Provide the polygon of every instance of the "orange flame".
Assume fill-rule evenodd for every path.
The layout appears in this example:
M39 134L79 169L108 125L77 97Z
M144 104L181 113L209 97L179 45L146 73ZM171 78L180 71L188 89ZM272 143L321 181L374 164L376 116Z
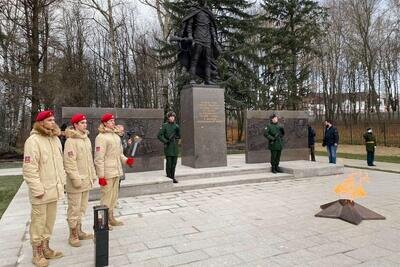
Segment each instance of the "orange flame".
M358 182L355 181L357 176L357 174L350 174L344 181L336 186L334 190L337 195L342 195L352 200L359 198L365 197L367 194L364 189L362 185L363 182L368 180L368 176L366 175L361 175L363 174L358 175Z

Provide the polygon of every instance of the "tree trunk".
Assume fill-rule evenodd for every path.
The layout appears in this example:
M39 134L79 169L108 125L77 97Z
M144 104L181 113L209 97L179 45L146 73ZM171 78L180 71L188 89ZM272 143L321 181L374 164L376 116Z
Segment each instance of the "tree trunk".
M39 62L40 64L39 55L39 15L41 11L39 0L31 0L31 11L28 7L29 4L27 0L24 1L25 7L25 13L27 24L27 29L28 49L30 70L31 82L31 100L32 104L31 109L31 122L33 122L37 114L40 109L40 96L39 73Z
M112 81L111 83L112 87L111 91L113 92L114 107L122 107L122 96L120 92L119 80L120 76L119 72L118 53L116 41L116 30L114 22L113 13L112 1L108 0L108 16L109 32L109 36L112 55L111 61L112 69Z

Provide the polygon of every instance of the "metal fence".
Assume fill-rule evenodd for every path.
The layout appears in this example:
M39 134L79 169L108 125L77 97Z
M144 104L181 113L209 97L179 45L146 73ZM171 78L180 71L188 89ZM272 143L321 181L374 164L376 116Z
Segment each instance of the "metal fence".
M364 144L363 135L368 127L372 128L377 140L378 145L385 146L400 147L400 122L374 122L370 123L366 122L361 122L356 124L351 124L339 123L335 124L339 132L340 140L340 144L349 144L360 145ZM243 135L242 140L238 141L238 137L237 124L233 121L227 121L227 142L230 144L240 143L245 141L245 132ZM316 132L316 142L322 142L323 137L323 133L324 127L323 122L314 122L312 125Z
M400 122L375 122L371 123L365 122L361 122L356 124L349 124L339 123L334 125L338 129L340 141L339 142L343 144L349 144L360 145L364 143L363 135L368 127L372 128L377 140L378 145L400 147ZM314 123L313 126L316 132L316 138L317 142L322 142L324 126L322 122Z

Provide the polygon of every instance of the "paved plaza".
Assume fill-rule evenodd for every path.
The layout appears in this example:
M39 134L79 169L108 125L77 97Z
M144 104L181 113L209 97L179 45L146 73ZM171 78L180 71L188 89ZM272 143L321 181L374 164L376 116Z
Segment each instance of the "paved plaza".
M346 168L345 174L327 177L318 177L211 188L206 189L124 198L119 201L121 207L117 210L126 225L110 231L110 266L367 266L400 266L400 205L399 198L400 178L398 174ZM364 221L357 226L335 219L317 218L313 215L318 212L320 205L338 198L333 191L333 187L344 179L348 174L361 172L369 174L369 182L364 186L369 196L357 202L387 217L382 221ZM29 219L29 207L26 196L26 187L24 184L12 204L19 208L4 218L0 226L2 232L1 245L2 266L31 266L31 250L28 233ZM94 266L94 247L92 241L83 241L81 248L72 248L67 244L68 230L66 220L66 205L65 200L59 207L52 246L63 251L65 255L63 259L50 261L50 266ZM92 206L99 202L92 202L84 224L86 230L91 229L93 217ZM22 230L22 238L18 237Z

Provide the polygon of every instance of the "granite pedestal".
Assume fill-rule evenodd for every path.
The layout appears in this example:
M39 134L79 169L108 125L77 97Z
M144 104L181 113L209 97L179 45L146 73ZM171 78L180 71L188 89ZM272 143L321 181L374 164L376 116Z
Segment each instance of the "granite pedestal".
M181 123L182 165L199 168L227 166L226 150L225 115L224 89L217 86L188 85L181 90Z

